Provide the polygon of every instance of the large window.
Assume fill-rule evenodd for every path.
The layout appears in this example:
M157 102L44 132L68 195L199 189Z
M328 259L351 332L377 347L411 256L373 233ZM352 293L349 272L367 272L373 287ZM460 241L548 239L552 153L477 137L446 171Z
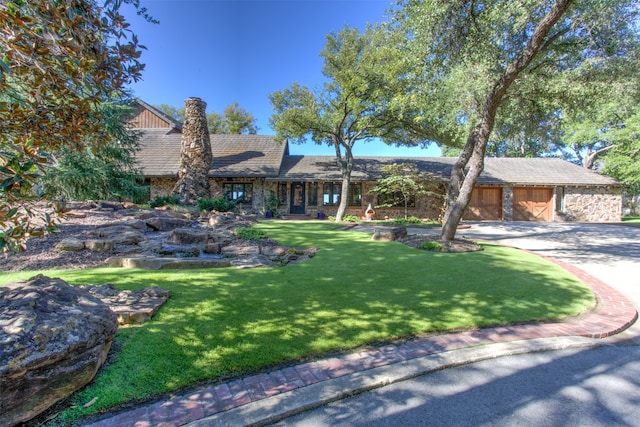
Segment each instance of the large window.
M283 182L279 182L278 185L277 189L278 193L277 195L279 202L279 206L285 205L286 204L287 196L287 184Z
M223 188L224 194L226 199L234 201L237 203L252 203L252 183L224 183Z
M348 206L362 206L362 187L359 183L357 184L349 184Z
M323 187L323 205L328 206L336 206L340 204L341 188L341 183L325 183ZM351 206L362 206L362 189L361 184L349 184L348 205Z
M310 206L317 206L318 204L318 183L316 182L312 182L308 184L308 202Z
M341 188L341 184L335 183L324 183L323 188L323 206L338 206L340 199Z

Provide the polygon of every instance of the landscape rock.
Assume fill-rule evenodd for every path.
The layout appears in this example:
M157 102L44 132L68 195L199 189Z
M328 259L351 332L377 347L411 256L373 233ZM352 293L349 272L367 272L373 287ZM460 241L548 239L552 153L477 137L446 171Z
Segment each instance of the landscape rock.
M193 222L189 219L168 217L156 216L157 217L152 217L146 220L146 225L156 231L168 231L173 230L177 228L182 228L190 226Z
M70 237L71 238L66 238L59 242L54 248L55 251L80 251L84 249L86 244L81 240L76 238Z
M90 382L104 362L118 327L117 318L107 305L84 290L69 285L62 280L39 275L28 280L15 282L0 287L0 426L12 426L29 420Z
M114 246L114 242L110 240L100 239L92 239L84 241L84 246L86 249L94 252L109 253L113 252Z
M118 323L122 325L136 324L145 322L151 319L171 295L171 291L155 286L149 287L138 290L117 290L113 284L106 284L102 285L88 285L79 287L86 290L92 295L108 305L111 310L117 315Z
M374 233L371 240L375 240L392 241L399 240L407 236L407 231L406 227L402 226L395 227L374 227Z
M237 268L245 269L247 268L270 267L275 267L276 265L273 261L264 255L257 254L255 255L247 256L235 258L231 259L231 265Z
M178 245L200 244L205 245L209 241L215 238L206 230L201 230L190 228L179 228L171 231L167 240L167 243Z

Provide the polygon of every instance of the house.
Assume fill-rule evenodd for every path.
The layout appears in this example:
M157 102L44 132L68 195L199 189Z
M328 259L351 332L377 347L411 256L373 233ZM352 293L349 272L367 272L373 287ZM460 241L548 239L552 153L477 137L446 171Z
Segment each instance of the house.
M484 170L478 181L464 219L471 220L542 221L569 221L607 222L620 220L622 207L622 185L615 180L557 158L486 158ZM276 143L273 136L257 135L210 135L213 162L208 175L211 197L223 196L234 201L246 212L264 213L264 200L273 192L280 201L279 213L283 214L322 215L334 215L338 207L341 185L341 174L334 157L290 155L288 142ZM383 175L383 166L394 163L415 163L421 171L433 177L433 187L429 196L412 199L408 214L422 218L437 218L442 214L446 183L456 158L436 157L356 157L349 194L347 214L362 217L369 203L375 208L377 218L404 216L404 206L379 208L383 201L371 189ZM182 124L142 101L137 101L135 118L131 124L142 133L137 158L150 190L151 198L171 193L177 180L181 151Z

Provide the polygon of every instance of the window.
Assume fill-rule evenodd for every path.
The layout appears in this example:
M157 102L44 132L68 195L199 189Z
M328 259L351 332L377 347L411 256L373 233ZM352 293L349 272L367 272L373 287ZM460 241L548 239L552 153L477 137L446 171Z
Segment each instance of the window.
M362 206L362 187L359 183L357 184L349 184L348 206Z
M564 212L564 208L565 188L563 187L556 187L556 211L559 212Z
M237 203L252 203L252 183L225 183L223 186L224 195L227 200L231 200Z
M285 183L278 183L278 186L277 191L278 191L277 195L279 202L279 206L286 204L287 196L287 184Z
M308 202L310 206L317 206L318 204L318 183L314 182L308 184Z
M341 188L341 184L333 183L324 183L323 188L323 206L338 206L340 199Z

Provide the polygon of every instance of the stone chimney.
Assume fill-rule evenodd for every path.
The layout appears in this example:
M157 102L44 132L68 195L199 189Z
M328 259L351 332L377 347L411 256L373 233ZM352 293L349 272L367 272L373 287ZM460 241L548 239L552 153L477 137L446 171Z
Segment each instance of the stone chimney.
M201 198L210 196L210 189L208 179L208 173L212 164L212 153L206 115L206 102L196 97L185 99L185 118L182 129L180 166L178 172L178 180L172 192L175 195L179 197L182 204L193 205Z

